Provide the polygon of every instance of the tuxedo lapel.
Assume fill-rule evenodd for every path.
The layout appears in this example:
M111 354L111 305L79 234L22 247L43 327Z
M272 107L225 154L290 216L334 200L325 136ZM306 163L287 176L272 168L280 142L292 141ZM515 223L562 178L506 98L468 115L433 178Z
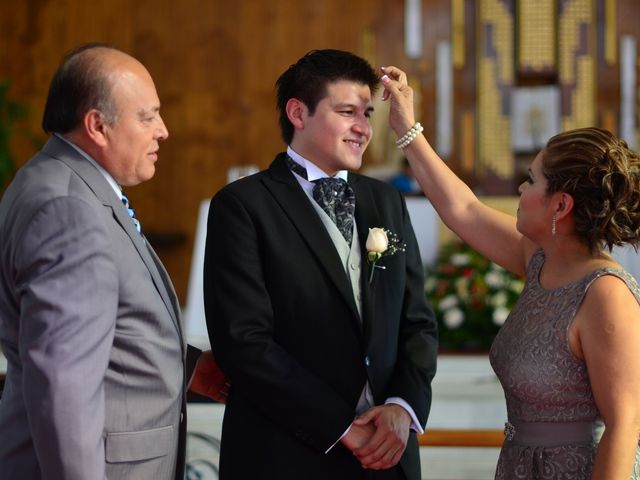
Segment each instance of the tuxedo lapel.
M153 254L143 238L136 229L134 224L114 191L102 174L87 160L72 148L56 137L52 137L42 149L45 153L63 162L77 174L93 192L106 208L110 209L113 216L130 238L133 244L149 271L155 286L167 308L180 335L182 335L176 297L171 297L169 292L171 291L170 284L163 280L161 272L161 267L153 258Z
M374 305L376 280L374 275L372 284L369 281L370 269L372 268L367 259L366 241L368 236L369 228L382 227L382 221L376 207L375 199L367 182L361 181L361 177L349 173L349 182L354 190L356 197L356 201L355 220L357 227L361 248L362 255L361 264L361 274L362 310L362 322L364 339L367 345L371 329L371 323L374 317L375 312Z
M269 167L270 177L265 177L264 183L304 240L319 263L325 270L351 310L356 321L360 318L353 296L353 293L339 255L327 231L303 190L287 167L284 158L284 154L280 154Z

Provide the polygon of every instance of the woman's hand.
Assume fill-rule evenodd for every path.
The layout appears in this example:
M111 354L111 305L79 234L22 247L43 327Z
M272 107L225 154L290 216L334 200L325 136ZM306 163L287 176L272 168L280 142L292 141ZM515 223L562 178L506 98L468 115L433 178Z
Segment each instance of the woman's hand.
M391 127L399 137L405 134L415 123L415 118L413 100L413 90L408 84L405 72L394 66L380 68L384 74L381 79L384 89L382 96L383 101L390 100L390 105L389 122Z
M217 364L211 351L205 351L200 356L196 364L195 371L188 387L189 390L200 395L206 396L221 403L226 403L230 386L229 381Z

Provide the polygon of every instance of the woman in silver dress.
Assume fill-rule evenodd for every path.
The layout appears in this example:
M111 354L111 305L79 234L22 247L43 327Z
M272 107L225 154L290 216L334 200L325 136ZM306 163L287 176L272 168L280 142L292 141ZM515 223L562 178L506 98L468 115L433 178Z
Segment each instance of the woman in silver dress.
M531 164L528 179L519 187L520 199L516 218L488 207L445 165L421 133L421 126L415 122L412 91L402 70L387 66L383 70L384 100L390 101L390 125L399 137L398 146L402 148L421 186L447 226L480 253L512 272L526 277L525 290L493 343L489 358L505 392L508 416L503 444L496 472L496 479L529 479L623 480L639 478L637 456L640 425L640 292L637 283L608 253L613 246L640 243L640 158L622 141L604 129L584 128L553 136ZM606 428L600 440L595 432L600 421Z

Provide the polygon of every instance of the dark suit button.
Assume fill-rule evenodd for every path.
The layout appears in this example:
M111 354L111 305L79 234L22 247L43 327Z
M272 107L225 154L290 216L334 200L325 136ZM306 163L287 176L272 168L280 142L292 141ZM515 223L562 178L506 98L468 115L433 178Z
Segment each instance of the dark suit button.
M369 356L366 356L364 360L365 365L368 367L369 367L371 362L370 363L370 359Z

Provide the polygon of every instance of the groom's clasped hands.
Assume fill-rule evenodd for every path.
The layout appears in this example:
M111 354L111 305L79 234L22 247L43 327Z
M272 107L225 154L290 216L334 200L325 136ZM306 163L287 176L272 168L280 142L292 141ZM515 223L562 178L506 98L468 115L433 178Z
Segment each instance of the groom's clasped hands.
M387 469L392 467L398 463L406 447L411 423L411 418L404 408L395 404L388 404L380 406L372 407L354 420L349 431L341 440L345 447L352 451L361 464L363 468L375 470Z

